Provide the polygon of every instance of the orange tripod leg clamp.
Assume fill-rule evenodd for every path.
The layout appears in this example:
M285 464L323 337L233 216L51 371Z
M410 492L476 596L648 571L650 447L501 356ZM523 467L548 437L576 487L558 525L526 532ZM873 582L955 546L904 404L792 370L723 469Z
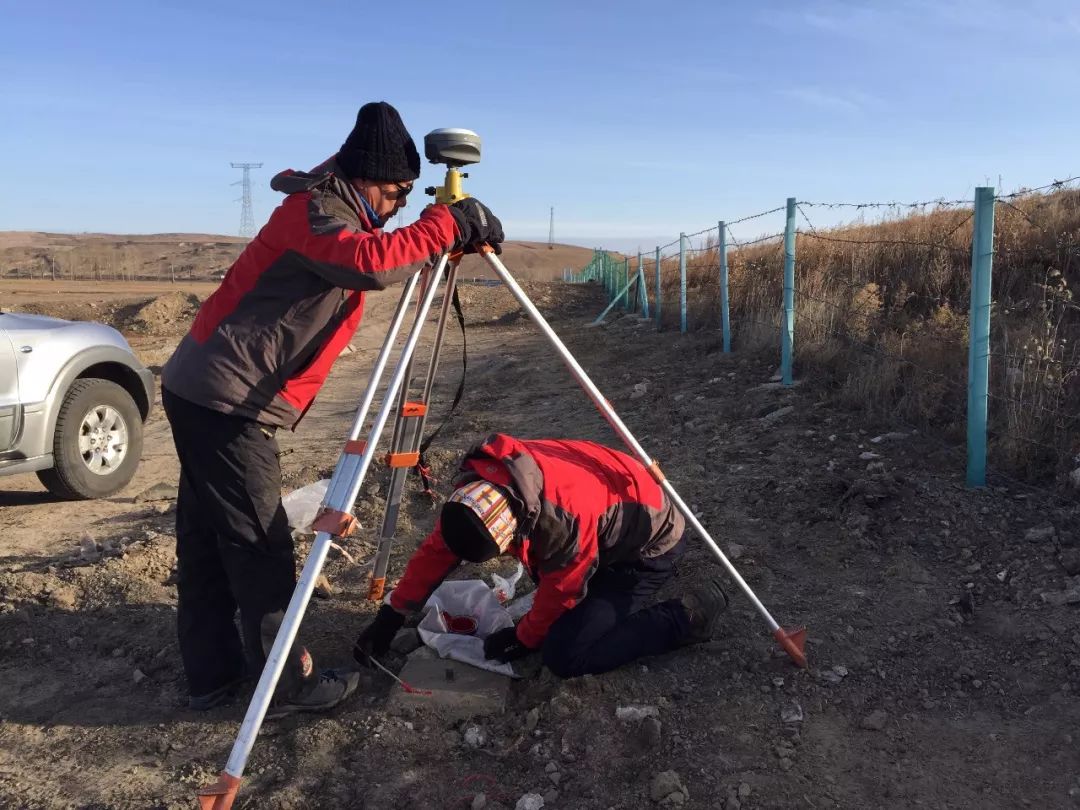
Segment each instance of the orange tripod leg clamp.
M216 783L200 789L197 794L200 810L230 810L236 798L241 779L222 771Z
M419 452L404 452L402 453L390 453L385 456L385 461L388 466L392 468L410 468L416 466L419 460Z
M427 411L427 405L422 402L406 402L402 408L401 413L401 417L418 417L426 415Z
M346 442L344 449L344 453L350 455L363 455L366 448L366 440L350 440Z
M312 529L317 532L324 532L339 537L346 537L355 534L359 529L359 523L352 514L326 508L322 508L312 523Z

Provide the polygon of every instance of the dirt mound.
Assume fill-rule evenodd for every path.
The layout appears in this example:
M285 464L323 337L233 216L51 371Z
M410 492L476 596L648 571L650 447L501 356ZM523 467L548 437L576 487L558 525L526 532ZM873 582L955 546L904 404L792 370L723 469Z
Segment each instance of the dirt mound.
M118 313L117 326L122 331L159 335L172 335L186 332L198 311L201 302L196 295L178 291L157 296L147 301L125 307Z
M98 303L81 300L32 301L26 302L15 300L1 308L3 312L12 312L46 316L74 322L83 321L102 323L119 330L123 328L121 314L129 309L133 309L145 303L145 298L138 302L125 305L115 302Z
M200 297L189 292L174 291L151 297L99 303L81 301L19 302L4 310L43 315L75 321L94 321L106 324L122 332L158 336L177 336L186 333L201 304Z

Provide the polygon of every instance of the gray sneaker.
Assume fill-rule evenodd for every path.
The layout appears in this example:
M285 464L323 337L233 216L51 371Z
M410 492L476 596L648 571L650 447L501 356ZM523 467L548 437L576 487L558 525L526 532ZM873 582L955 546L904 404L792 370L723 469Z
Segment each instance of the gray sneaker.
M303 688L298 695L290 698L276 698L271 704L266 715L266 719L277 719L298 712L320 712L332 709L343 701L356 690L359 680L359 672L345 669L329 669L322 672L317 680Z
M720 585L719 580L713 580L693 588L682 597L682 603L690 621L690 628L687 634L680 642L680 646L705 642L711 639L719 617L727 608L728 599Z

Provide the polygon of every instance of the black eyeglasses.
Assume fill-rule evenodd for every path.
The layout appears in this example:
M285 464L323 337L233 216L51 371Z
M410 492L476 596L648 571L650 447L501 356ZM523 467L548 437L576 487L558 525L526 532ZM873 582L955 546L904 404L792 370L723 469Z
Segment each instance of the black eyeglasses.
M413 185L403 186L402 184L394 183L396 192L391 199L404 199L413 189Z

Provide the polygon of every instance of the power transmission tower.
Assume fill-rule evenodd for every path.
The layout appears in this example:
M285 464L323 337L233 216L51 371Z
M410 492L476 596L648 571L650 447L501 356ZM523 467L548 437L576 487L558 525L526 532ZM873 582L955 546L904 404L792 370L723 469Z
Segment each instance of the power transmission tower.
M550 210L550 215L549 236L548 245L549 249L553 249L554 245L554 207L552 206Z
M241 220L239 235L243 237L253 237L255 233L255 225L252 207L250 173L250 169L263 167L263 163L238 163L234 162L230 164L232 168L239 168L243 170L242 180L230 185L242 185L242 195L239 199L242 203Z

